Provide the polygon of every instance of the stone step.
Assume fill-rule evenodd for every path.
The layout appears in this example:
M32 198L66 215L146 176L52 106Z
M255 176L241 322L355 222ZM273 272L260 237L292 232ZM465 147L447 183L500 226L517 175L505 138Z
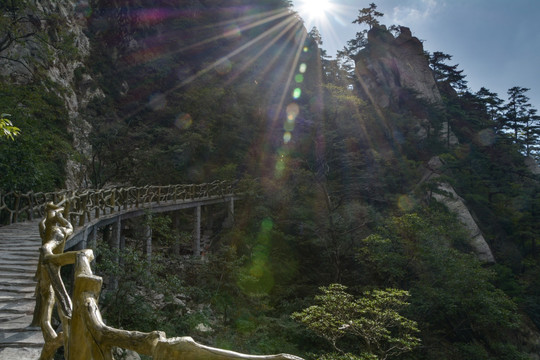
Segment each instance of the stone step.
M37 268L37 262L33 262L30 264L24 262L13 264L8 264L4 262L0 263L0 271L5 270L10 271L14 269L15 269L16 272L18 268L23 270L29 268L33 268L31 267Z
M27 347L15 348L6 347L4 348L0 347L0 360L37 360L40 358L41 350L41 346L37 347L38 346L31 346Z
M12 264L0 263L0 271L3 270L12 271L10 270L19 271L19 270L23 271L29 268L32 268L32 266L35 270L37 267L37 261L34 265L34 263L30 264L24 263Z
M29 289L34 289L36 284L36 282L19 283L8 282L4 281L6 282L0 283L0 292L3 291L9 292L10 291L21 291L23 292L28 290Z
M14 321L21 320L19 319L25 318L26 314L17 314L3 313L4 312L0 313L0 323L4 323Z
M19 251L18 249L4 250L0 252L0 255L8 257L26 257L30 256L39 257L39 247L34 247L33 249L23 250ZM15 246L17 245L12 245Z
M0 301L4 298L12 298L16 296L20 296L23 298L27 297L27 295L31 295L33 294L35 290L35 286L21 287L4 287L0 286Z
M10 303L6 303L5 305L0 303L0 312L7 314L17 314L30 315L33 313L35 305L35 299L24 299L27 301L14 301Z
M18 294L13 292L9 293L5 292L7 293L0 293L0 304L16 300L20 300L35 299L33 291L32 293L28 292Z
M37 269L38 263L37 261L30 261L15 263L7 263L3 261L0 264L0 271L16 272L20 272L20 270L24 270L34 268L32 269Z
M0 347L21 347L30 346L41 347L43 344L43 337L41 331L37 330L32 331L18 331L14 332L6 331L0 331Z
M12 271L0 270L0 279L20 279L33 280L35 272L35 270L31 271L22 272L18 271Z
M10 321L6 321L4 322L0 321L0 332L11 332L26 331L31 323L32 321L32 315L26 315L22 316L12 316Z
M27 253L38 252L41 245L41 244L36 242L35 244L10 244L0 243L0 251L5 252L14 252Z
M36 282L31 278L25 279L9 278L5 278L0 285L0 289L4 288L3 287L7 288L18 287L25 287L34 286L35 288Z

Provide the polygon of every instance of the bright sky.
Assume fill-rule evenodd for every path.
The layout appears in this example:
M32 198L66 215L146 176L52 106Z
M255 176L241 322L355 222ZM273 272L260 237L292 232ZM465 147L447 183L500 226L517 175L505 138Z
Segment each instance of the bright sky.
M424 49L430 52L441 51L453 56L450 65L459 64L459 69L463 69L471 91L476 92L483 86L496 93L502 100L507 100L507 90L514 86L530 88L528 94L531 103L540 113L540 0L345 0L292 0L295 9L304 20L308 31L314 26L318 27L323 39L323 48L327 50L328 55L333 56L346 45L347 41L355 37L356 32L364 29L351 22L357 18L359 9L366 7L373 2L377 5L377 10L386 15L379 22L388 26L393 24L407 26L424 44Z

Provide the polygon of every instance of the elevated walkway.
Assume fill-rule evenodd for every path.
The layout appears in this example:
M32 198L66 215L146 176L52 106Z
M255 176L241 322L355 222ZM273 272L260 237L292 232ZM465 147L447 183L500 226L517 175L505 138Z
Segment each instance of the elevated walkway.
M39 222L43 214L44 205L47 201L62 202L70 210L66 216L74 226L74 233L66 243L66 250L78 248L92 248L95 244L97 230L102 227L111 225L121 229L120 225L122 220L143 216L148 213L157 213L172 212L190 208L196 208L196 227L194 233L194 244L195 254L200 254L201 246L200 221L200 207L221 203L229 204L229 213L234 213L233 202L241 197L229 183L221 182L208 184L116 189L93 192L69 193L65 191L47 194L0 194L0 211L9 212L9 225L0 227L0 360L38 360L44 343L41 329L28 327L32 321L35 302L35 293L36 282L34 278L38 263L41 240L39 233ZM15 203L14 207L7 206Z

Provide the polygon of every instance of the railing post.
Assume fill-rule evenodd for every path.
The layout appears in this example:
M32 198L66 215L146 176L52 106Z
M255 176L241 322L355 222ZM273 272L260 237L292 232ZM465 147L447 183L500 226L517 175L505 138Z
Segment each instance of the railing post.
M95 192L94 195L94 201L93 201L95 208L95 216L96 220L98 217L99 219L100 213L99 195L98 192Z
M201 207L199 204L195 209L194 233L193 240L193 255L197 257L201 255L201 246L200 248L201 242Z
M29 197L29 220L32 221L33 219L33 192L30 192L28 193Z
M179 257L180 253L180 215L178 211L177 211L172 214L172 222L173 230L176 235L175 241L173 245L173 254Z
M15 197L16 197L15 202L14 210L15 214L13 222L15 222L15 224L18 220L18 211L20 203L20 195L19 197L17 193L14 193Z
M231 222L234 222L234 197L231 196L229 203L229 210L228 215L231 219Z
M145 251L148 263L151 263L152 251L152 238L151 217L152 219L151 214L147 214L145 218L144 232L144 236L146 247L145 246L146 251Z
M123 195L124 199L123 198L124 203L124 207L123 205L124 210L127 210L128 208L129 194L128 189L124 189L123 191Z
M114 187L111 191L110 204L110 209L111 207L110 213L114 213L115 211L115 198L116 190Z
M116 266L118 266L120 262L119 259L121 231L121 220L119 216L116 221L112 225L112 232L109 244L110 248L113 252L113 261ZM118 287L118 278L114 275L111 279L110 284L112 290L116 290Z

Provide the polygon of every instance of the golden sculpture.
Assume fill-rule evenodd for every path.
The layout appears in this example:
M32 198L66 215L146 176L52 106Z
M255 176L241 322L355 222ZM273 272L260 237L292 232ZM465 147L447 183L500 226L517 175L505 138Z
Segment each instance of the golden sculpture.
M132 350L140 354L151 356L156 360L232 360L236 359L271 360L302 360L301 358L287 354L270 355L260 356L243 354L210 347L199 344L189 337L167 338L162 331L154 331L150 333L121 330L110 327L103 322L98 305L98 301L102 286L102 278L93 274L90 265L94 257L91 249L76 251L64 252L65 241L73 232L73 227L63 216L64 208L49 202L46 206L46 215L39 225L42 239L42 246L40 250L40 258L36 275L38 280L36 308L45 343L39 360L52 360L58 348L64 345L64 356L66 360L113 360L112 349L116 347ZM73 301L68 295L60 275L61 266L75 263L75 274L73 294ZM55 301L58 302L57 310L62 324L62 332L57 333L50 324Z

